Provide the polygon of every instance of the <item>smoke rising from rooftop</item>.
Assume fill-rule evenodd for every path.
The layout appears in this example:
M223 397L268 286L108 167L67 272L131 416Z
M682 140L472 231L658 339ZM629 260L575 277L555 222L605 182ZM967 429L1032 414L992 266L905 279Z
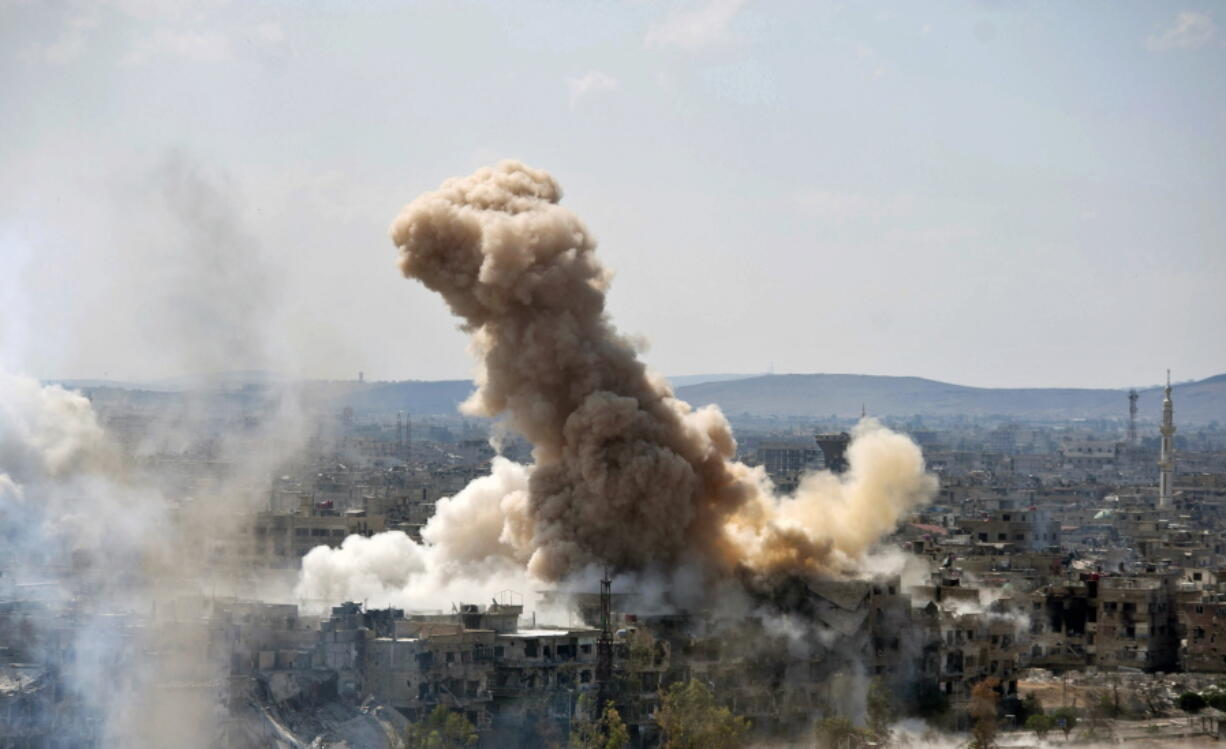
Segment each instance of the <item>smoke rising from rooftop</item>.
M477 389L462 408L469 414L505 418L533 444L533 465L523 468L527 484L481 505L483 514L453 518L476 488L472 485L441 509L423 534L429 555L459 571L472 548L524 566L537 579L556 582L591 565L608 563L621 572L675 566L697 560L716 576L843 573L910 509L933 495L936 480L925 472L919 447L869 419L858 427L849 450L850 471L842 479L827 473L808 477L794 496L777 497L762 471L735 461L736 443L729 423L715 405L695 409L677 398L665 380L647 370L632 340L615 329L604 308L611 275L595 255L596 242L578 217L559 204L562 189L548 173L508 161L453 180L407 204L390 226L402 273L440 294L468 332L479 363ZM314 591L324 570L351 566L346 550L316 549L305 562L301 591Z

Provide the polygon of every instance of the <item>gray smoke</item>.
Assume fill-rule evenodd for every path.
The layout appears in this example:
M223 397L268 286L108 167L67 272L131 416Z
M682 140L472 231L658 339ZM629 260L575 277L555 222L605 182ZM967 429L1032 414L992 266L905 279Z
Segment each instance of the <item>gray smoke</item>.
M57 722L51 733L66 745L207 747L216 745L229 662L227 654L210 649L210 635L199 612L179 621L177 602L206 593L233 593L268 581L253 579L237 558L213 559L212 550L229 545L267 496L268 478L310 435L296 393L269 393L258 403L251 396L240 406L226 400L221 381L206 377L196 384L211 393L183 397L175 407L137 413L138 441L121 446L105 428L106 417L79 393L6 372L0 364L0 597L30 636L17 640L22 660L49 665L66 696L54 713L40 718ZM116 272L106 275L107 297L145 311L139 319L119 315L110 323L156 341L160 367L204 374L274 362L275 285L242 221L229 184L177 154L162 161L123 209L121 238L76 248L83 260L114 259ZM41 315L6 308L6 320L25 338L43 337L68 351L97 341L72 341L37 328ZM21 303L29 297L4 289L4 299ZM18 350L5 347L6 364L13 367Z
M160 647L153 630L138 621L140 614L180 578L171 508L160 494L133 478L99 424L88 401L79 394L0 371L0 537L4 540L0 566L11 589L0 592L40 606L30 620L30 637L22 644L33 661L59 664L67 701L53 735L69 743L99 740L105 745L154 746L168 741L183 746L205 746L210 700L158 688L174 681L210 682L216 677L196 643L161 643L183 647ZM154 723L144 711L157 711L165 717Z

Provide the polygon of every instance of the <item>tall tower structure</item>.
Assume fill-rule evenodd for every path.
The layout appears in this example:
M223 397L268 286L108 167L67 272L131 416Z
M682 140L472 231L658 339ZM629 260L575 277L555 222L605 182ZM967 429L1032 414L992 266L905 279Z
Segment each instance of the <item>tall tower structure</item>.
M600 583L600 615L601 627L597 642L597 662L595 672L598 691L595 715L601 716L611 695L613 671L612 595L611 590L611 581L607 567Z
M814 437L824 456L827 469L836 474L841 474L849 467L845 456L850 440L850 435L845 432L840 433L819 433Z
M1139 396L1136 390L1131 389L1128 396L1129 402L1129 423L1127 440L1130 447L1135 447L1137 443L1136 418L1137 414L1137 404Z
M1164 391L1163 412L1162 424L1160 428L1161 440L1161 450L1159 463L1160 473L1158 507L1163 508L1169 508L1173 502L1174 487L1173 483L1175 462L1174 458L1173 437L1176 430L1173 420L1172 388L1170 382L1170 372L1168 368L1167 373L1167 383Z

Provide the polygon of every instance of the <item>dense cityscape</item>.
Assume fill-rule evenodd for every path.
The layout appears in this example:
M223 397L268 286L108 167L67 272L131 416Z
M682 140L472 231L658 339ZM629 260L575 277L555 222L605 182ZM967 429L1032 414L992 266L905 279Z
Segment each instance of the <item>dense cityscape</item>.
M992 683L1001 728L1023 732L1035 711L1070 710L1094 730L1147 736L1217 735L1213 707L1191 724L1180 710L1181 694L1211 692L1226 669L1223 509L1226 505L1226 434L1217 423L1178 428L1178 388L1165 387L1161 423L1137 420L1134 397L1120 390L1120 418L1030 424L1011 419L883 418L919 444L940 489L878 544L874 554L888 560L880 572L820 578L784 577L747 586L746 600L691 610L660 602L623 575L580 588L489 590L483 598L453 599L449 608L294 597L292 580L311 549L396 530L418 540L438 501L488 473L496 452L523 459L528 447L518 438L490 439L491 421L313 404L318 415L302 448L267 476L250 477L251 505L222 520L209 512L180 552L241 590L276 590L268 598L199 589L144 610L118 605L104 613L109 628L130 645L110 655L120 691L122 670L148 648L205 647L205 654L155 674L159 688L200 692L225 710L215 735L221 745L382 746L442 708L463 718L483 746L565 745L589 726L597 698L614 706L632 746L656 746L662 741L662 706L674 685L701 684L729 714L746 720L743 741L799 741L844 716L854 741L883 742L897 720L909 731L966 732L976 722L975 686ZM0 586L1 717L5 746L67 746L98 741L99 719L65 682L79 654L72 631L100 615L62 606L60 587L31 577L22 560L6 554ZM250 385L207 393L154 393L110 387L87 389L102 424L132 464L160 478L178 513L199 513L189 498L204 496L241 461L226 455L227 430L259 432L277 389ZM861 416L832 420L774 419L774 426L742 426L738 456L787 488L809 472L846 472L849 434ZM181 424L189 400L216 415L193 426L202 437L165 450L167 423ZM334 383L319 392L363 392L365 383Z
M0 395L0 749L1106 749L1194 749L1226 742L1226 44L1222 3L840 0L411 0L407 2L168 0L0 1Z

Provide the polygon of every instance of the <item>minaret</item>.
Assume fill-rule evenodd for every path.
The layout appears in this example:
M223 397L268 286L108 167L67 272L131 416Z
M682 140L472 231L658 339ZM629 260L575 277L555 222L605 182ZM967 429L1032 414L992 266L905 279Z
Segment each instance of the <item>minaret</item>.
M1137 443L1136 420L1137 410L1137 403L1139 396L1136 390L1131 389L1128 396L1129 402L1129 417L1128 436L1127 441L1130 448L1135 448Z
M1172 389L1170 382L1170 371L1167 369L1167 382L1164 393L1162 425L1160 429L1161 437L1161 453L1159 462L1160 474L1158 508L1168 508L1172 505L1174 490L1173 484L1174 470L1174 459L1173 436L1176 430L1173 421Z

